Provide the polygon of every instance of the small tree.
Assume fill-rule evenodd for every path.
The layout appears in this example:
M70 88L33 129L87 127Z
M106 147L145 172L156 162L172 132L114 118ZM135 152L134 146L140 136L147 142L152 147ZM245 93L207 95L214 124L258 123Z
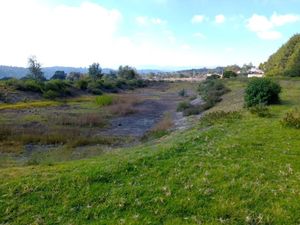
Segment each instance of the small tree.
M246 107L250 107L258 105L268 105L270 104L279 102L279 93L281 92L281 88L278 84L271 80L267 78L253 78L249 83L246 89L245 94L245 103Z
M223 76L223 78L228 78L237 77L237 73L236 73L232 71L224 71Z
M127 65L128 66L120 66L118 71L117 73L118 77L122 78L123 79L129 80L138 79L139 77L139 76L135 68L131 67Z
M35 56L33 56L28 59L28 68L29 72L28 77L35 80L40 81L44 81L45 79L44 74L41 69L41 65L37 60Z
M72 81L76 81L80 79L82 76L83 75L79 72L71 72L67 75L67 79Z
M65 80L66 78L66 73L63 71L56 71L52 77L50 78L52 79L56 79Z
M93 63L93 64L89 66L88 73L90 77L94 80L101 79L103 75L102 73L102 69L99 64L100 63Z

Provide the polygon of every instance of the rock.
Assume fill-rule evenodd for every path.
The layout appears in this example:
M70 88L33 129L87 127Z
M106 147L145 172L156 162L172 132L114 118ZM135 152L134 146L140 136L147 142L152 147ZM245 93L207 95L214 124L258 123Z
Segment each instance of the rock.
M198 97L189 103L194 106L199 106L203 104L204 102L201 97Z

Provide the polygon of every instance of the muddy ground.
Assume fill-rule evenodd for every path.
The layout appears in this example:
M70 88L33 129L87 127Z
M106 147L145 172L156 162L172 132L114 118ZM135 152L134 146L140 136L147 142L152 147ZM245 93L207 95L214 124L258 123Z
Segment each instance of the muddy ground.
M190 118L182 117L182 113L176 112L177 104L182 101L190 101L197 96L197 83L179 82L174 83L157 83L146 88L137 89L117 94L117 95L127 99L133 99L137 102L131 106L134 113L119 116L115 115L109 115L109 107L100 109L90 103L81 103L67 104L45 108L35 108L20 110L6 110L0 111L0 126L6 123L11 124L17 124L17 126L39 131L46 133L54 127L58 127L55 119L64 114L73 115L80 113L99 113L105 117L107 123L104 127L82 128L78 129L88 137L121 137L126 139L126 142L117 142L110 146L102 146L101 148L113 148L123 146L127 146L139 143L142 138L161 121L168 115L172 121L172 125L168 130L180 130L185 129L191 126L193 122ZM44 145L28 144L23 147L22 154L18 156L21 159L28 158L37 152L47 152L59 150L62 146L50 145ZM77 147L73 149L72 155L76 154L83 155L92 155L86 152L93 148L93 154L98 155L99 144L95 146ZM185 89L185 96L180 96L178 91ZM0 158L4 155L0 151ZM82 159L82 156L77 157Z

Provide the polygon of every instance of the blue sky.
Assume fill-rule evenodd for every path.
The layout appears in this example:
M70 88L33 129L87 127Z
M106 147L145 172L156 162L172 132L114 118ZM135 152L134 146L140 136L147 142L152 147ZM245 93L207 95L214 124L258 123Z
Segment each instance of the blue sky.
M22 0L1 0L0 5L0 26L4 35L0 37L0 64L25 66L28 55L36 55L45 66L63 65L68 66L86 66L94 62L98 62L104 67L116 68L121 64L127 64L140 68L149 68L168 69L222 66L233 64L253 63L257 64L264 61L294 34L299 32L300 22L300 0L184 0L92 0L88 1L74 0L70 1ZM17 10L16 5L21 6Z

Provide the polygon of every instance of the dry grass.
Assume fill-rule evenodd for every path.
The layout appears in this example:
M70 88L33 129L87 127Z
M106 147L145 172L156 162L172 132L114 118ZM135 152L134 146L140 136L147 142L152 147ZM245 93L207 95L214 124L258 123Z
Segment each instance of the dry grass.
M68 113L60 115L52 116L53 117L49 120L51 121L55 121L53 122L58 125L69 126L88 127L102 127L106 125L106 121L104 117L101 115L97 113L74 114L66 114Z
M121 95L123 96L119 96L114 100L114 104L110 106L107 108L110 113L111 114L117 116L124 116L133 114L137 112L137 111L134 106L140 103L141 103L142 100L139 98L135 96L131 95Z
M168 131L173 125L173 121L171 117L172 116L168 114L164 116L162 120L155 125L151 130L151 132L155 132Z
M151 130L146 133L142 139L145 141L151 140L152 139L156 139L162 137L166 135L170 132L170 129L174 126L172 118L170 114L166 114L162 119L162 120L157 123Z
M117 143L121 143L120 138L114 137L106 137L101 136L91 137L90 135L82 133L80 128L76 127L65 127L46 129L43 127L27 127L1 126L0 152L5 153L21 153L23 146L28 144L49 145L66 145L70 147L74 147L91 145L112 145Z

